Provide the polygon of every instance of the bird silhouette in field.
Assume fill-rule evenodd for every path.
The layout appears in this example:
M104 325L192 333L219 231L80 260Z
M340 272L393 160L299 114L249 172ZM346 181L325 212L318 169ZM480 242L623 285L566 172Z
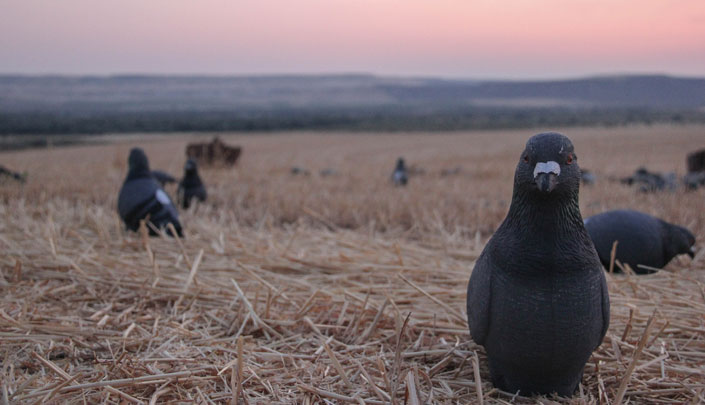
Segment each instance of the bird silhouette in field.
M559 133L542 133L529 139L516 167L512 200L508 214L477 260L468 284L467 307L469 328L474 341L484 347L487 354L492 382L498 389L523 395L556 393L563 396L571 396L581 381L584 367L591 354L601 343L609 325L609 298L604 271L582 220L578 202L580 171L572 142Z
M615 259L624 264L628 264L636 274L652 274L655 270L640 267L639 264L657 269L662 268L676 256L680 254L688 254L692 259L695 253L693 246L695 242L695 237L689 230L681 226L669 223L653 216L635 210L615 210L602 213L585 219L585 225L598 253L600 259L605 268L609 269L613 244L617 240L616 254Z
M153 236L158 235L157 229L166 229L166 234L172 234L167 224L172 224L178 235L182 237L182 228L178 218L178 213L171 200L161 187L150 171L147 156L141 148L132 148L128 160L129 171L118 196L118 211L127 228L133 231L138 231L141 219L148 223L149 234Z
M404 159L400 157L397 161L395 169L392 175L392 181L395 186L405 186L408 181L408 175L407 170Z
M196 162L192 159L188 159L184 167L184 176L179 183L177 194L181 205L184 209L188 209L190 207L191 203L194 198L202 202L206 200L207 195L205 187L198 173Z

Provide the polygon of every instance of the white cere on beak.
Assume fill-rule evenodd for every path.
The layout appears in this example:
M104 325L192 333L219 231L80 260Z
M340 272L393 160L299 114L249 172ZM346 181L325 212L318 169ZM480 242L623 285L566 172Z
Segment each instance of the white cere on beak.
M539 173L552 173L559 177L560 173L560 166L557 162L553 161L546 162L538 162L535 167L533 174L535 179Z

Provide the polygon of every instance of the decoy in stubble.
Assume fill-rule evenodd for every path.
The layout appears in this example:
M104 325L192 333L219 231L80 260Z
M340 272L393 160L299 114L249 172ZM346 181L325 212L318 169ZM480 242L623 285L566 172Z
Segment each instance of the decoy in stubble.
M27 177L26 173L22 174L19 173L6 168L0 165L0 181L4 180L5 178L10 179L11 179L20 183L25 183L26 181L26 177Z
M133 231L138 231L141 220L147 220L149 233L153 236L158 235L157 229L163 229L170 236L172 231L168 228L169 222L173 225L178 235L182 237L182 228L178 218L178 213L171 200L151 174L147 157L141 148L132 148L128 160L129 171L118 195L118 211L127 228Z
M589 170L585 169L581 169L581 180L582 184L587 185L591 185L595 184L596 181L596 177L594 173Z
M683 178L683 182L686 190L688 191L692 191L705 186L705 171L698 172L690 172L686 174Z
M332 177L339 176L339 172L337 170L330 168L326 168L319 171L319 175L322 177Z
M614 210L595 215L585 219L585 226L594 244L600 259L605 268L609 270L613 243L617 241L615 258L623 264L628 264L636 274L652 274L655 270L638 266L642 265L658 269L662 268L676 256L680 254L687 254L693 259L694 251L695 237L689 230L681 226L669 223L653 216L634 210ZM614 266L615 271L619 271L618 266Z
M395 186L405 186L408 181L408 175L407 170L404 159L400 157L397 161L396 166L393 172L392 177L392 181Z
M604 271L581 218L578 201L580 172L572 143L567 137L557 133L544 133L530 137L515 169L513 194L509 212L478 258L469 282L467 300L468 323L473 340L484 347L487 354L492 382L498 389L523 395L556 393L563 396L571 396L581 381L584 367L591 354L601 343L609 325L609 298Z
M303 176L307 177L311 174L309 170L299 167L295 166L290 169L290 174L293 176Z
M196 162L192 159L188 159L184 167L184 176L179 183L177 194L179 199L180 204L184 209L188 209L191 203L194 198L202 202L206 200L207 195L205 187L199 175Z
M643 167L641 167L636 170L632 176L626 177L620 180L621 183L631 186L636 186L638 191L645 193L660 191L674 191L678 185L678 180L675 173L665 173L653 172Z

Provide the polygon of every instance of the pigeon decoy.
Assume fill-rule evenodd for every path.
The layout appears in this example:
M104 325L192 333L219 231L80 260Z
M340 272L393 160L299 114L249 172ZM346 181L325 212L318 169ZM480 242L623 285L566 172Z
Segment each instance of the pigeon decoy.
M491 379L495 387L507 392L524 395L556 393L563 396L571 396L581 382L584 367L591 354L601 343L609 325L609 298L604 271L582 220L578 202L580 171L572 143L567 137L557 133L542 133L529 139L516 167L512 199L508 214L477 260L468 284L467 303L468 324L473 340L484 347L488 357Z
M600 259L605 268L609 269L613 244L617 240L616 254L615 258L624 264L628 264L636 274L652 274L655 270L640 267L639 264L654 268L662 268L676 256L680 254L688 254L692 259L695 252L693 248L695 237L689 230L681 226L669 223L653 216L634 210L612 210L585 219L585 226L594 244Z
M158 235L157 229L166 229L167 234L171 235L171 231L168 227L169 222L173 225L178 235L182 236L182 228L178 218L178 213L171 200L151 174L147 157L141 148L132 148L128 159L129 171L118 195L118 211L127 228L133 231L137 231L141 220L146 220L152 226L148 226L150 235Z
M193 197L202 202L206 200L207 195L205 187L198 173L196 161L192 159L188 159L184 167L184 176L179 183L177 194L181 205L184 209L188 209L190 207Z

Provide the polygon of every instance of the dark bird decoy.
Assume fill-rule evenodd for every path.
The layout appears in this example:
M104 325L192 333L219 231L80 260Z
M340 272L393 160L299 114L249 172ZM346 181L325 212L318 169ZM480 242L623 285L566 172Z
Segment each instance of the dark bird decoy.
M404 159L400 157L397 161L395 169L392 175L392 181L395 186L405 186L408 181L408 175Z
M624 264L628 264L636 274L649 274L656 270L639 267L640 264L653 268L662 268L676 256L680 254L687 254L693 259L694 251L695 237L689 230L681 226L669 223L653 216L635 210L614 210L586 218L585 226L594 244L600 259L605 268L609 269L613 244L617 240L616 254L615 258ZM615 270L619 271L616 265Z
M685 187L687 191L697 190L700 187L705 186L705 171L700 172L690 172L684 176L683 181Z
M163 171L159 170L152 170L151 173L153 178L159 182L162 187L163 187L167 184L176 183L177 181L174 177L167 173Z
M621 183L633 186L637 186L639 191L646 193L658 191L674 191L677 186L677 177L675 173L668 173L664 174L656 172L652 172L642 166L636 170L632 176L620 179Z
M198 173L196 161L192 159L188 159L184 167L184 176L179 183L178 192L178 197L181 205L184 209L188 209L191 204L193 197L202 202L206 200L207 195L205 187Z
M467 305L468 323L473 340L484 347L487 354L492 382L498 389L523 395L556 393L563 396L571 396L581 381L584 367L591 354L601 343L609 325L609 298L604 272L582 220L578 203L580 172L572 143L567 137L557 133L542 133L529 139L516 167L512 199L508 214L477 260L468 285Z
M292 167L290 170L290 174L294 176L310 176L310 171L304 168L298 167Z
M339 174L339 172L334 169L330 168L326 168L319 171L319 175L322 177L331 177L338 176Z
M3 178L8 178L16 181L21 183L25 183L26 179L26 174L21 174L13 171L2 166L0 166L0 179Z
M149 234L153 236L158 235L157 229L165 229L166 233L171 235L171 231L168 227L169 222L173 225L178 235L182 237L182 228L178 218L178 213L170 198L159 185L150 172L148 160L143 150L139 148L132 148L128 160L129 171L118 196L118 211L127 228L133 231L137 231L141 220L148 221Z
M587 185L591 185L595 184L596 180L596 178L595 174L590 171L586 169L581 169L581 178L582 184Z

